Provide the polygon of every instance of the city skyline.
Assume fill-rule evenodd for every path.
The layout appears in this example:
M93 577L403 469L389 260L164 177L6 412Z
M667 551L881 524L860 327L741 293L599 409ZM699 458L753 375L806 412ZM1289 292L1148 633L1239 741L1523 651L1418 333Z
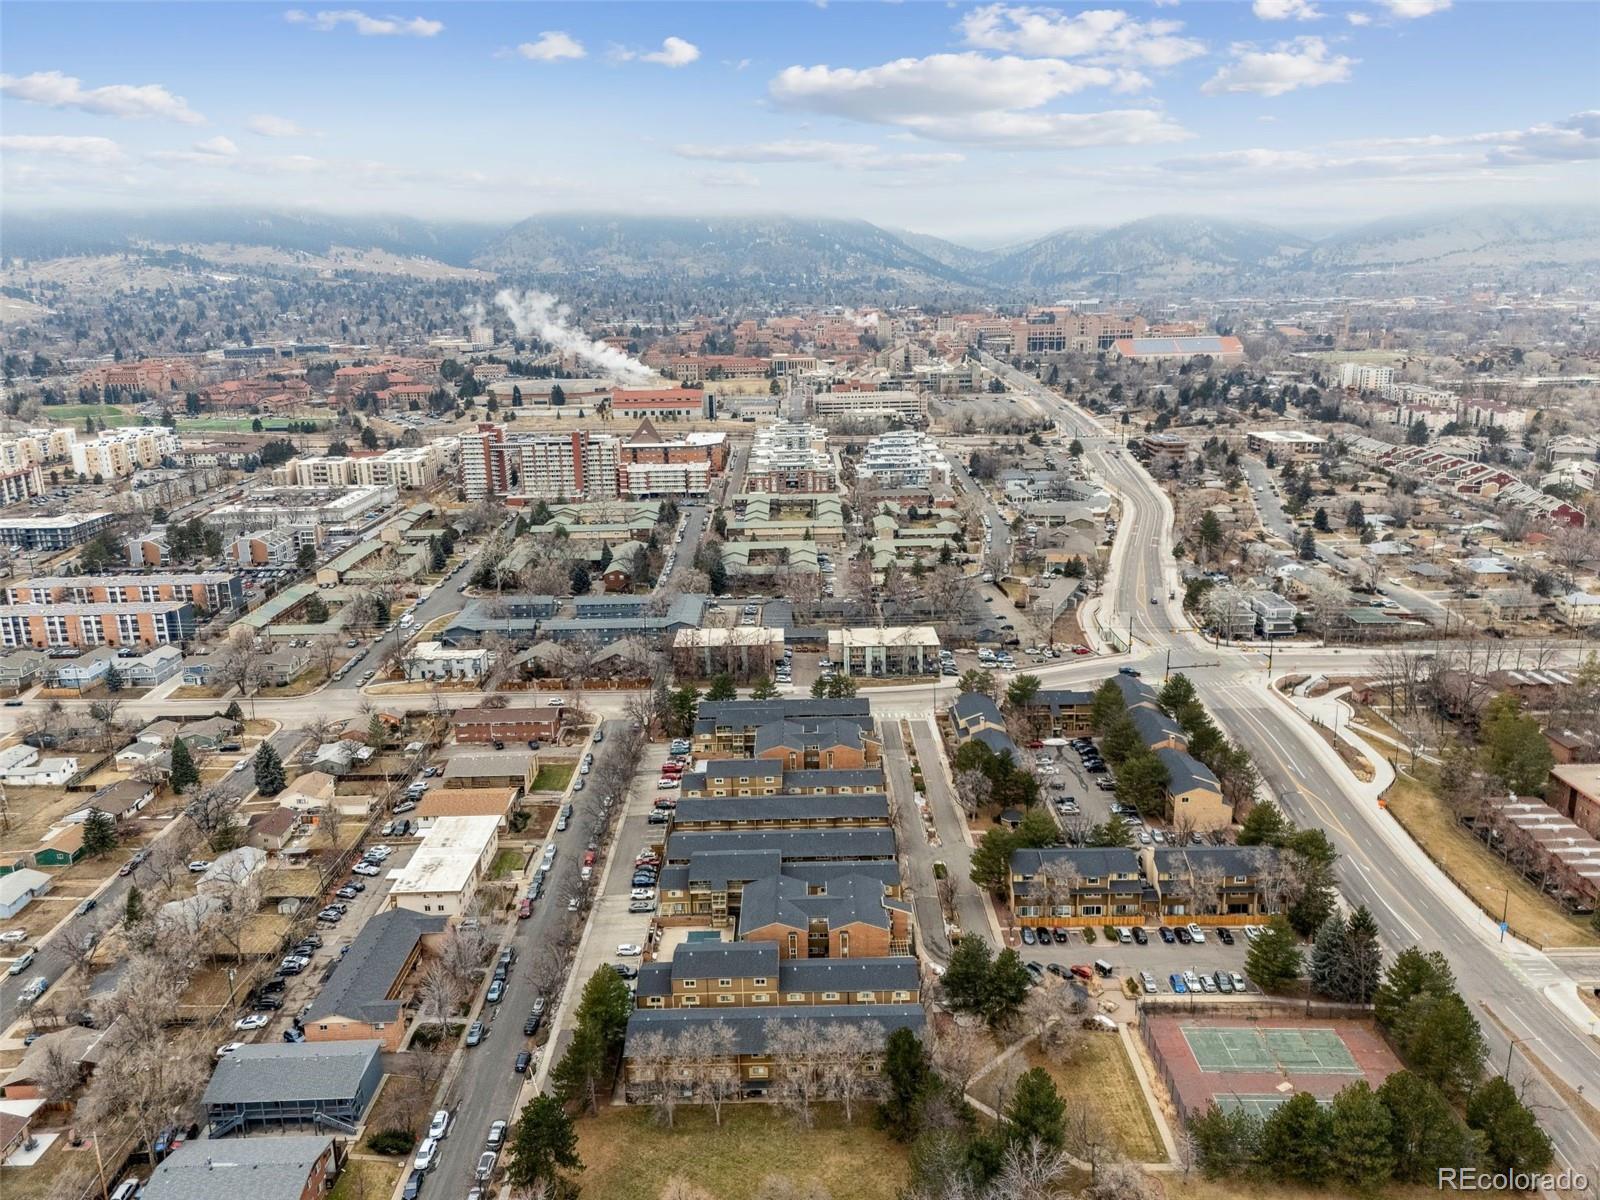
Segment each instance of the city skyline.
M1472 203L1584 203L1595 193L1600 121L1587 68L1596 11L1592 6L1389 0L1360 4L1262 0L1226 5L1126 4L1104 9L1018 5L387 5L375 9L306 10L284 5L7 5L0 101L6 206L18 209L256 205L504 222L543 212L636 210L710 215L767 212L860 219L983 245L1157 214L1228 215L1319 227Z

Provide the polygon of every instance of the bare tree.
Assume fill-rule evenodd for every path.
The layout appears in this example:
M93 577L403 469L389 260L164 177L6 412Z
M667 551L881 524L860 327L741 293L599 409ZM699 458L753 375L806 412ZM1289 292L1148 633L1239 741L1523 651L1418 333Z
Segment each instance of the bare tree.
M1066 1149L1077 1158L1089 1163L1092 1175L1097 1175L1100 1164L1114 1153L1114 1145L1111 1135L1099 1115L1091 1106L1081 1103L1070 1103L1065 1114Z
M311 647L310 661L319 668L324 679L331 677L339 646L337 639L325 633L314 640Z
M1089 1187L1080 1193L1080 1200L1158 1200L1166 1194L1164 1189L1155 1184L1147 1175L1132 1164L1119 1160L1104 1163L1098 1167Z
M83 1071L78 1062L63 1049L58 1039L52 1039L34 1076L34 1083L44 1100L52 1104L62 1104L71 1098L83 1084Z
M767 1050L777 1072L775 1092L778 1101L791 1111L802 1126L810 1128L813 1118L813 1107L825 1093L825 1076L821 1065L822 1027L814 1020L804 1018L792 1023L777 1024L767 1032Z
M994 1044L980 1027L952 1023L936 1036L932 1050L933 1064L938 1073L961 1094L965 1093L972 1080L993 1057L995 1052Z
M876 1022L837 1024L824 1030L820 1047L821 1066L825 1093L841 1104L847 1124L852 1123L855 1106L873 1087L872 1066L884 1047L887 1032Z
M230 793L220 785L203 785L189 795L184 811L200 832L213 852L223 852L238 844L240 832L239 812L242 802L241 797Z
M974 769L957 770L954 779L955 789L968 820L974 819L991 802L992 792L992 782L984 772Z
M1026 1143L1014 1142L1007 1146L999 1172L992 1185L993 1195L1011 1200L1057 1200L1065 1195L1063 1186L1071 1169L1070 1161L1062 1151L1052 1150L1035 1137Z
M696 1031L690 1029L674 1038L660 1031L653 1031L630 1040L628 1047L629 1079L631 1084L651 1103L657 1123L670 1128L674 1125L676 1108L682 1094L675 1077L686 1054L683 1038ZM687 1052L694 1053L691 1046Z

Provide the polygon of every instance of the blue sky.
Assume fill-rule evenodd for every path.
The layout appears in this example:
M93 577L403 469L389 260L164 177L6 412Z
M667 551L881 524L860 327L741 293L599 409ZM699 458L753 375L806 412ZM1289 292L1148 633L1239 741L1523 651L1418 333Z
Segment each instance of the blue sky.
M543 211L791 212L848 217L985 243L1157 213L1218 213L1317 225L1469 202L1588 201L1597 196L1600 106L1594 75L1600 7L1592 3L1280 0L1084 5L886 3L380 4L346 8L260 4L91 4L10 2L0 8L0 137L6 205L110 207L234 202L501 220Z

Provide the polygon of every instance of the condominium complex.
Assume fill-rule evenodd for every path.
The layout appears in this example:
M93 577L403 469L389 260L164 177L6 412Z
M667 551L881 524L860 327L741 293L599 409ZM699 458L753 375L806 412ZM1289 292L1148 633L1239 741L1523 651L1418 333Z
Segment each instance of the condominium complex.
M762 428L756 433L749 460L744 488L750 492L832 492L837 486L837 474L827 448L827 433L821 427L806 423L787 421Z
M78 475L108 479L124 478L139 470L161 466L165 457L178 455L179 445L176 433L162 426L140 426L106 431L91 441L74 441L71 450L73 469Z
M0 542L20 549L58 551L86 543L111 526L112 516L109 512L68 513L56 516L23 516L12 518L0 518Z
M52 426L47 428L33 429L0 440L0 467L11 468L70 462L77 432L69 426Z
M868 442L863 455L856 467L858 479L880 488L928 487L934 485L949 485L951 466L931 435L909 430L898 430L879 435Z
M400 490L417 490L429 488L448 470L455 448L455 439L442 439L420 447L399 447L379 454L338 457L296 459L273 470L273 479L275 484L305 487L323 487L365 485L387 486Z
M14 504L42 495L44 491L44 477L41 467L37 464L0 467L0 504Z
M302 544L319 544L325 532L358 532L397 501L394 487L368 484L345 487L274 487L258 488L236 503L220 507L212 512L207 523L229 533L275 528L293 528Z
M711 477L727 463L727 434L696 431L680 437L663 436L648 419L628 438L579 430L568 432L509 432L501 425L483 424L460 440L460 482L469 500L501 495L546 500L604 500L622 497L705 496Z
M160 645L190 640L195 632L195 607L189 601L165 601L149 603L91 604L60 603L0 605L0 646L45 648L62 647Z
M33 578L6 586L0 592L6 603L16 605L153 603L174 600L188 600L201 609L213 611L241 607L244 598L241 576L230 571L128 575L89 575Z
M1347 389L1376 392L1394 382L1394 368L1386 366L1372 366L1354 362L1345 362L1340 365L1340 386Z

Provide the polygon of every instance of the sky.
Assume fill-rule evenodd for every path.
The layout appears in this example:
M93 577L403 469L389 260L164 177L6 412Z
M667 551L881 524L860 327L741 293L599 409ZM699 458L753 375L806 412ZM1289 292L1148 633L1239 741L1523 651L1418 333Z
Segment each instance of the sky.
M1105 225L1156 214L1222 215L1321 227L1473 203L1593 203L1600 194L1600 3L1523 0L1225 0L1093 5L832 2L391 4L330 8L248 3L108 4L6 0L0 21L0 209L151 208L233 204L507 222L545 211L713 214L775 212L860 219L987 246L1070 226Z

